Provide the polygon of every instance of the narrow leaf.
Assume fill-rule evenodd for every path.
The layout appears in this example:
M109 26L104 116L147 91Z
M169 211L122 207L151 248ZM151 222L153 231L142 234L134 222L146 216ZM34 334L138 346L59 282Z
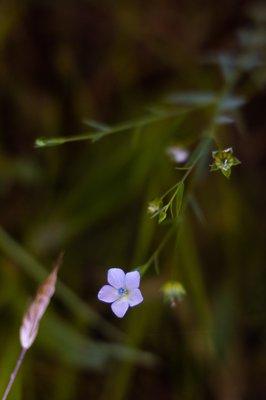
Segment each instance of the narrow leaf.
M111 128L107 125L103 123L96 121L92 119L84 119L83 122L86 125L100 131L109 131L110 129Z
M180 214L182 206L183 199L184 187L184 183L181 181L177 188L176 195L176 216L178 217Z

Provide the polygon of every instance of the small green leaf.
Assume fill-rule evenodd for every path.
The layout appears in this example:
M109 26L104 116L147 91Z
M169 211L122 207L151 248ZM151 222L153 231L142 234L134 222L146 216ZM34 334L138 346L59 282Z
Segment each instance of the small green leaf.
M160 212L159 215L159 221L157 222L161 223L166 219L167 215L167 208L164 207Z
M166 100L170 103L177 104L181 104L189 106L193 106L208 105L215 102L217 95L216 93L212 92L197 91L193 92L188 91L186 92L180 92L174 93L168 96Z
M213 172L219 170L218 166L214 164L213 164L211 165L210 166L210 171Z
M185 182L181 181L177 188L176 195L176 216L178 217L180 214L182 206L184 190L184 183Z
M222 169L221 171L224 176L229 179L231 174L231 168L226 170Z
M105 132L110 130L111 128L107 125L103 123L96 121L92 119L84 119L83 122L86 125L95 129L99 131L105 131Z

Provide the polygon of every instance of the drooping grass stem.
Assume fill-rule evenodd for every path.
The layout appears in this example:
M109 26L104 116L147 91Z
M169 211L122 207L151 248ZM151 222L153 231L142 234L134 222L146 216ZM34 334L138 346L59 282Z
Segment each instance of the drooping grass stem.
M88 140L92 140L94 142L108 135L121 132L130 130L136 128L141 128L154 123L162 121L179 116L180 115L188 113L192 109L185 109L187 110L177 111L165 112L160 115L156 116L148 116L141 119L136 120L132 121L128 121L106 129L94 132L87 133L79 135L71 136L67 137L37 138L35 142L35 147L40 148L60 145L68 143L73 142Z

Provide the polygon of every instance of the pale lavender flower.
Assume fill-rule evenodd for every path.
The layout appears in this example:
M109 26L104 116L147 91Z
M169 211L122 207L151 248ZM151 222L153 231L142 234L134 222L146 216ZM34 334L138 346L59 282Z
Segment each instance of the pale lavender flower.
M189 155L189 151L186 149L182 147L176 146L171 146L173 147L168 147L166 151L168 155L172 160L173 161L177 163L183 163L187 160Z
M128 310L129 306L131 307L135 306L139 304L143 301L143 297L139 289L140 281L140 275L138 271L134 271L126 273L120 268L110 268L108 271L107 280L109 284L102 287L98 293L98 299L104 302L108 303L112 303L111 306L112 310L117 317L122 318Z

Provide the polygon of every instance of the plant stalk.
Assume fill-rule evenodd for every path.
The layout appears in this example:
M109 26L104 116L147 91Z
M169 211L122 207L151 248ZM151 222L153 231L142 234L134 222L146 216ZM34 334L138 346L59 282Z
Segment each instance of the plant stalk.
M22 348L20 354L18 358L14 369L10 376L9 381L3 396L2 399L2 400L6 400L8 396L14 382L16 378L18 372L23 361L27 350L26 348Z

